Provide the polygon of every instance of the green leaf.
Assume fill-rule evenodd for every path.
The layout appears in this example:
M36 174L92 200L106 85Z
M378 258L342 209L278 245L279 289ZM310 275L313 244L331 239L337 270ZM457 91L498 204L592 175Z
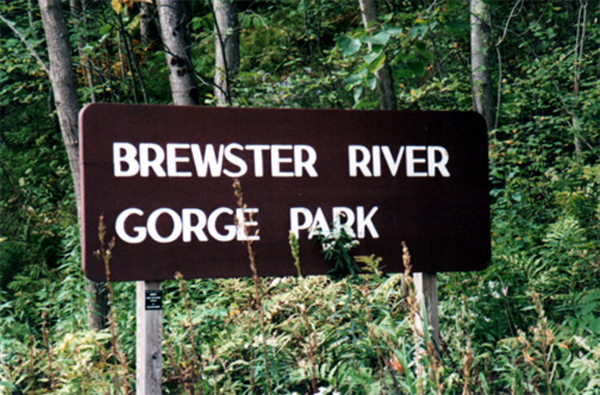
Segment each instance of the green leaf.
M408 68L417 76L424 76L426 71L425 68L425 63L420 61L412 61L407 63Z
M364 56L364 58L363 58L366 63L370 64L374 61L379 57L380 57L381 53L380 51L376 52L371 52Z
M390 35L395 37L399 36L403 33L404 29L399 27L392 27L392 28L385 29Z
M367 82L369 89L374 90L376 89L376 85L377 81L375 77L374 76L370 76L367 80Z
M416 52L427 59L432 60L434 59L434 54L427 49L425 44L422 42L417 42L415 46L415 48Z
M377 103L374 101L370 101L363 98L353 106L353 109L359 110L366 109L372 109L377 107Z
M262 25L261 22L260 18L256 17L253 17L252 20L252 24L255 29L260 29L261 25Z
M386 45L389 40L391 36L389 32L387 31L383 31L371 36L367 36L363 38L363 42L379 45Z
M0 387L6 387L10 390L16 390L16 387L10 383L9 382L1 381L0 382Z
M112 28L111 25L107 24L102 26L98 29L98 33L101 35L99 36L103 36L107 34L111 31Z
M416 25L418 26L414 26L409 30L408 34L411 39L419 38L419 39L423 38L423 37L427 30L427 26L425 25Z
M369 65L369 70L370 72L374 72L380 69L383 65L386 59L386 57L385 53L380 53Z
M251 21L252 18L249 16L247 16L243 18L243 22L242 25L243 29L248 29L250 27Z
M349 76L344 79L344 83L348 86L353 87L357 85L362 81L362 76L364 75L364 71L359 73Z
M461 20L455 19L454 20L450 20L446 22L446 26L451 29L458 31L467 31L471 28L470 27L469 23L466 22Z
M361 87L359 86L355 91L353 95L354 101L357 102L361 99L363 91L363 87Z
M402 78L412 78L414 77L414 73L411 69L407 68L401 68L396 71L396 73L397 75Z
M341 35L338 39L337 43L341 53L345 57L351 55L359 51L361 45L361 41L356 38L352 38L346 35Z

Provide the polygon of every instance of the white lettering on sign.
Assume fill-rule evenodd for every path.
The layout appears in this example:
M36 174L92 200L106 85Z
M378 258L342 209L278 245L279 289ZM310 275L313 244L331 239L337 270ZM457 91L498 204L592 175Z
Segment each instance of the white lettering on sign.
M394 177L398 175L402 161L404 160L405 166L405 175L408 177L434 177L438 174L446 178L450 176L447 166L450 158L447 149L441 146L400 146L396 153L388 146L382 146L376 145L369 147L361 145L348 145L348 155L349 175L356 178L360 175L366 177L381 177L383 172L384 164L390 175Z
M153 143L141 143L139 148L140 166L140 175L143 177L148 177L151 169L158 177L165 177L166 173L162 167L162 164L165 158L165 154L160 145Z
M290 231L299 237L301 229L309 232L308 238L312 239L315 230L319 229L326 233L330 232L329 224L332 223L335 218L339 218L341 226L355 227L355 233L358 239L363 239L367 237L367 231L374 240L380 237L374 223L373 218L378 210L377 206L372 207L367 213L364 206L357 206L356 210L346 207L333 207L331 217L327 219L321 207L318 207L314 214L310 209L303 207L294 207L290 208Z
M130 177L139 173L139 163L136 159L137 153L137 149L132 144L126 143L113 143L113 170L115 177ZM124 169L124 164L127 167Z
M146 220L144 225L137 225L128 230L127 221L134 217L143 218L145 214L143 210L136 208L129 208L121 212L115 220L115 230L118 237L125 242L131 244L138 244L144 242L148 237L157 243L171 243L181 238L183 242L188 243L196 240L202 242L209 242L209 236L213 239L220 242L256 240L260 240L260 236L256 232L252 233L249 228L258 227L258 222L252 218L259 210L255 208L238 208L234 210L227 207L220 207L207 214L203 210L196 208L183 208L180 213L170 208L160 208L152 211ZM171 225L169 231L164 234L160 233L157 224L160 218L167 220ZM222 218L226 218L224 226Z
M279 144L267 145L253 144L244 146L238 143L221 144L217 146L212 144L207 145L179 143L167 143L164 147L155 143L140 143L136 145L125 142L114 142L113 147L113 173L115 177L148 177L152 175L159 177L220 177L224 175L231 178L240 177L252 170L257 178L267 175L264 158L266 154L270 168L270 177L302 177L306 175L313 178L318 176L315 166L317 159L317 152L312 146L303 144L291 145ZM254 166L250 166L240 155L245 151L251 151ZM182 164L193 163L192 170L182 170Z
M178 163L188 163L191 158L184 156L178 156L178 150L183 150L187 149L187 144L167 144L167 151L166 155L167 159L167 174L169 174L173 177L191 177L191 172L187 171L183 172L178 170Z

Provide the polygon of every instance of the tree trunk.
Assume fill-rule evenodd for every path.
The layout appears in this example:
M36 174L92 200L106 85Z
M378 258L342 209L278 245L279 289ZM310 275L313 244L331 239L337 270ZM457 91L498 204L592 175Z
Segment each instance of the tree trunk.
M239 69L239 33L237 13L237 9L235 0L214 0L213 8L215 24L215 59L214 92L218 106L231 105L231 81L235 76Z
M72 68L72 58L68 32L60 0L39 0L40 9L47 43L50 66L50 79L63 140L67 153L75 190L76 203L78 212L80 215L81 205L80 175L79 162L78 137L78 117L79 105L76 94L76 86Z
M489 128L494 128L494 114L493 114L491 77L489 63L489 36L490 14L488 5L482 0L471 0L470 5L471 45L471 74L474 110L484 116Z
M86 302L88 329L98 331L107 327L108 317L108 294L107 287L105 282L96 282L86 278L86 284L85 288L87 295L87 304Z
M85 53L86 38L82 31L87 25L86 13L88 0L69 0L71 15L77 36L77 50L86 80L91 93L91 102L97 102L94 88L94 81L91 62L89 58Z
M379 107L383 110L396 110L397 108L396 100L391 69L387 58L380 69L375 72L377 90L379 99ZM363 23L366 30L373 30L376 28L377 20L377 0L359 0L359 2ZM371 50L372 46L369 42L369 50Z
M155 19L155 15L156 9L155 5L150 3L142 2L140 11L140 35L141 41L143 45L147 46L153 43L158 37L158 32L156 28Z
M74 185L77 211L79 218L81 213L81 181L79 164L78 117L79 105L76 93L76 86L72 68L72 58L68 32L60 0L39 0L39 4L47 43L50 67L50 79L56 108L63 140L67 153ZM86 287L91 292L91 297L88 301L88 324L90 328L98 330L103 328L103 323L106 312L100 308L106 304L102 285L89 281Z
M157 0L157 4L161 28L162 41L166 52L166 58L169 70L169 77L174 105L196 105L198 101L198 94L196 85L194 81L194 72L190 54L190 41L187 26L188 20L187 5L187 1L183 0Z

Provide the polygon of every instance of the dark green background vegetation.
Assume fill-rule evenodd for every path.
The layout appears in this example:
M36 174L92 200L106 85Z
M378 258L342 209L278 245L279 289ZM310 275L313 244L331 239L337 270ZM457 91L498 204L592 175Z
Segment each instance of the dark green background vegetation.
M489 140L493 260L483 272L439 274L442 351L438 361L427 353L424 378L419 379L415 366L417 354L410 313L411 306L400 275L375 273L336 280L326 277L262 279L258 299L250 279L232 279L164 282L164 393L327 393L356 394L429 393L458 394L600 394L600 58L600 4L594 0L489 0L492 16L490 52L496 116ZM3 23L0 28L0 393L123 393L135 387L135 285L113 284L112 303L121 358L112 356L109 345L116 340L107 331L94 332L87 329L86 298L80 264L78 227L72 185L47 76L17 36ZM379 12L383 24L376 32L364 32L357 2L341 0L240 1L241 39L241 69L234 83L233 105L251 107L377 109L374 72L386 58L391 64L399 109L470 110L473 106L470 79L469 8L467 0L382 0ZM141 101L139 76L145 83L150 103L169 103L171 99L164 55L158 42L141 45L137 6L117 15L108 2L95 2L89 13L84 51L95 66L96 82L91 88L84 83L83 62L74 52L81 104L89 102L93 91L99 101L129 103ZM214 105L211 84L214 65L213 20L205 1L191 1L193 58L202 104ZM46 59L42 24L34 1L0 0L0 13L14 25L41 56ZM130 37L140 74L119 60L125 37ZM292 253L281 258L282 265L294 264ZM262 306L263 331L257 305Z

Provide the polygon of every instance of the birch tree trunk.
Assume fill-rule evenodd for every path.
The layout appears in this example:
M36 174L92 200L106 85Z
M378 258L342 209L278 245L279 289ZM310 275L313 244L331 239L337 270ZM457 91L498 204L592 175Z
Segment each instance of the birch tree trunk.
M387 58L380 69L375 72L375 75L377 83L376 85L379 99L379 107L383 110L396 110L397 108L396 100L391 70ZM363 23L367 30L376 28L377 20L377 0L359 0L359 2ZM372 46L369 42L369 49L370 51Z
M40 9L43 23L48 51L50 67L50 79L63 140L67 153L75 190L76 203L78 212L80 215L81 205L80 175L79 164L78 135L78 117L79 105L76 94L76 86L72 68L72 58L68 32L60 0L39 0Z
M492 99L492 92L489 55L489 36L490 14L488 5L482 0L470 0L471 47L471 73L473 100L474 110L481 114L485 118L489 128L494 128L494 119Z
M239 55L239 33L237 13L237 8L235 0L214 0L213 8L215 24L215 55L214 94L217 100L217 105L222 106L229 104L231 106L231 81L238 72L240 60Z
M187 27L188 20L187 1L183 0L157 0L157 4L161 29L161 34L166 53L166 58L169 70L169 77L174 105L196 105L198 101L197 97L198 93L194 78L193 67L190 54L190 40Z
M67 153L74 186L78 217L80 218L81 210L81 180L79 164L78 119L79 104L77 98L75 81L72 68L72 58L68 32L60 0L39 0L40 8L48 50L50 69L49 74L62 137ZM106 313L106 296L103 285L88 280L86 289L90 294L88 301L88 327L98 330L104 328Z

